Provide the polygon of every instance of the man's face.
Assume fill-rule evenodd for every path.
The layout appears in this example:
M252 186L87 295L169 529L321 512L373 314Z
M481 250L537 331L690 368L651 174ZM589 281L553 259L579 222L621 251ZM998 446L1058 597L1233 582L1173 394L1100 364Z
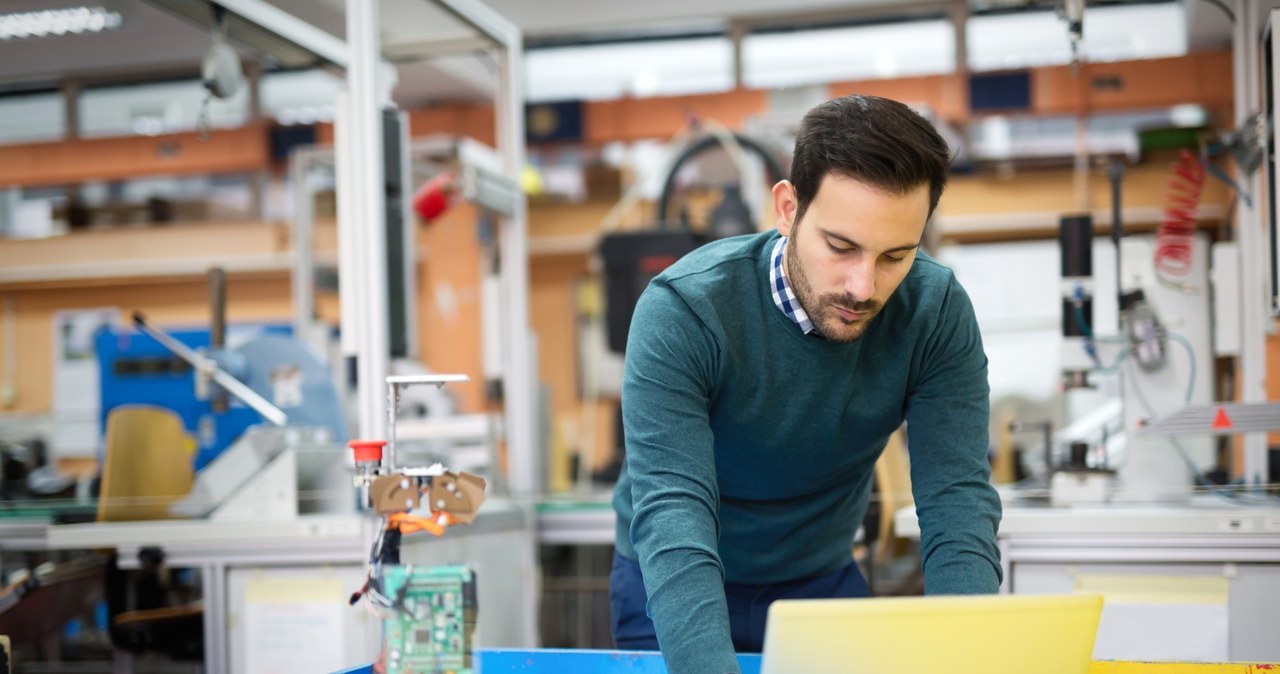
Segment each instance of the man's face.
M784 260L784 272L800 304L814 324L816 333L829 340L843 342L858 340L912 267L929 213L930 191L925 183L900 196L848 177L833 173L825 176L802 218L803 224L795 220L797 205L794 187L787 180L774 185L773 194L778 230L789 239Z

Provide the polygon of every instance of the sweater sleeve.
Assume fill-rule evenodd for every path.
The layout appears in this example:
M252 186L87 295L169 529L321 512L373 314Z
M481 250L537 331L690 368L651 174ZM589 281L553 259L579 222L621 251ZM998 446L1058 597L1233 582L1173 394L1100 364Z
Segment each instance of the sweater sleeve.
M1002 579L996 536L1001 514L1000 498L991 485L988 459L989 389L986 358L971 301L953 277L942 303L936 327L924 343L917 379L907 398L906 413L912 484L921 531L921 554L927 594L972 594L997 592Z
M638 556L657 637L671 674L739 673L730 633L724 588L724 571L718 551L719 528L718 513L719 501L709 407L716 380L718 348L713 336L679 295L663 283L652 283L639 300L628 339L622 393L627 472L632 482L631 493L635 511L629 533Z

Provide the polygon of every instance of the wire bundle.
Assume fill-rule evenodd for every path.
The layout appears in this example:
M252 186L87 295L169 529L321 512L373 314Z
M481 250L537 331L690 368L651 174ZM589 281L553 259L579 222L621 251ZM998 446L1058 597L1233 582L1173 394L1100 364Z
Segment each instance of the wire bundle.
M1156 239L1155 267L1159 276L1185 277L1190 273L1193 260L1194 233L1196 228L1196 211L1202 194L1205 181L1205 170L1198 158L1186 149L1179 151L1179 161L1171 166L1174 174L1168 184L1168 198Z

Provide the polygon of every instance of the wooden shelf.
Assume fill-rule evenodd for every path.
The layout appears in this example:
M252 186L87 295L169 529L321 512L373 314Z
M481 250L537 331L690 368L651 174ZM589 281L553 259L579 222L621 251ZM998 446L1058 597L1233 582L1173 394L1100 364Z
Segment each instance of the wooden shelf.
M199 278L216 265L235 275L282 275L291 272L293 260L288 228L281 224L258 222L235 222L231 223L192 223L139 227L124 227L76 232L46 239L0 240L0 289L67 287ZM316 254L318 264L332 264L336 259L335 248L329 244L331 237L323 236Z
M1057 236L1060 218L1068 211L1037 211L1031 212L947 216L939 213L935 223L943 240L958 243L974 243L1053 238ZM1126 233L1146 233L1156 230L1163 216L1163 209L1152 206L1123 208L1122 215ZM1226 210L1219 204L1209 204L1201 207L1195 212L1201 228L1215 228L1224 216ZM1112 212L1107 208L1089 211L1093 219L1096 237L1110 235Z
M43 143L0 146L0 186L44 186L73 184L96 180L117 180L146 176L210 173L253 172L267 170L270 165L270 145L265 124L257 124L234 129L218 129L204 142L193 132L161 135L153 137L132 136L88 139L72 139Z

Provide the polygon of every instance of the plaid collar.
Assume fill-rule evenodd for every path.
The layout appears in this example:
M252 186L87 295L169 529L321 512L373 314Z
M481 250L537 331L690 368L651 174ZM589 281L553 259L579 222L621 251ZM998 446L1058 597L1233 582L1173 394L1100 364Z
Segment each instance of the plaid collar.
M814 327L810 319L796 298L786 278L783 268L783 257L788 241L788 237L781 237L774 246L771 256L770 275L770 285L773 299L781 311L798 325L804 334L809 334L813 331Z

